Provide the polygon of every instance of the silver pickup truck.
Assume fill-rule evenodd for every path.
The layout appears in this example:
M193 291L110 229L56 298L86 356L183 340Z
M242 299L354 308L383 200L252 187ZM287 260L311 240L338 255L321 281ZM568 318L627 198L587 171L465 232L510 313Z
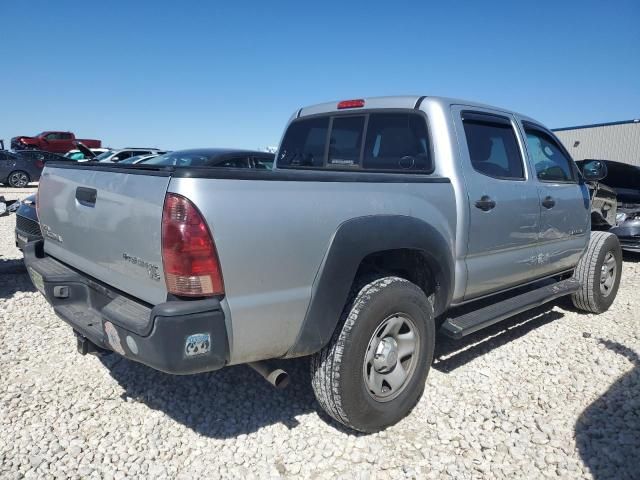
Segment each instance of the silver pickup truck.
M34 284L75 332L81 353L111 351L167 373L188 374L215 370L228 365L248 363L276 385L286 382L286 373L273 368L270 359L311 356L311 381L319 403L337 421L363 432L377 431L404 418L420 398L432 360L437 333L458 338L566 294L578 309L597 313L605 311L616 297L622 266L620 245L614 235L590 231L590 200L585 180L596 181L607 173L602 161L588 163L581 173L556 137L539 122L517 113L471 102L431 97L403 96L348 100L301 108L289 120L272 171L163 166L86 164L47 164L39 186L38 207L44 241L28 243L24 258Z

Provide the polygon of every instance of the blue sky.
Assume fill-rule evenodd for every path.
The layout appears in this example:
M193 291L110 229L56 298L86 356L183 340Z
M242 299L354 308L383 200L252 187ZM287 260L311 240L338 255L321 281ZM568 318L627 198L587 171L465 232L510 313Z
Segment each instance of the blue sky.
M0 32L0 139L50 129L69 129L84 137L101 138L109 146L154 146L172 149L211 146L258 148L277 144L289 115L298 107L324 101L380 95L405 94L443 95L476 100L517 110L554 127L640 118L640 1L492 2L401 2L294 1L174 2L121 1L84 2L58 1L3 2Z

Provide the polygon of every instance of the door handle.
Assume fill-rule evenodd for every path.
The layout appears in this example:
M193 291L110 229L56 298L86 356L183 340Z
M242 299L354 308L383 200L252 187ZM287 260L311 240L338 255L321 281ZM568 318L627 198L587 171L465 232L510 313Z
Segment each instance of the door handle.
M480 200L475 201L475 206L480 209L484 211L488 211L496 207L496 202L487 195L483 195Z
M77 187L75 196L79 203L85 206L94 207L97 199L97 190L95 189L83 187Z
M556 203L554 199L550 196L546 196L542 202L542 207L543 205L546 209L550 209L554 207Z

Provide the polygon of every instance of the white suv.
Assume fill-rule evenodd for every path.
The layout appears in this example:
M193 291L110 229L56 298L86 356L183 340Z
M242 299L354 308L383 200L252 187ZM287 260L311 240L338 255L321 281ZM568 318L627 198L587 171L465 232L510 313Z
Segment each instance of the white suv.
M135 156L157 154L162 154L167 152L154 148L123 148L125 149L111 150L97 156L94 160L105 163L117 163L128 158Z

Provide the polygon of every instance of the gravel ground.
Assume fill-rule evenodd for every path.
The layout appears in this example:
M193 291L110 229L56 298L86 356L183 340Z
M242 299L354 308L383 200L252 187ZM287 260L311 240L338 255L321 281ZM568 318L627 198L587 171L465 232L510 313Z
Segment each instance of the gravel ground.
M198 376L172 377L112 355L100 358L77 355L71 331L34 290L23 270L10 274L20 253L13 247L13 216L0 219L0 258L10 267L0 274L0 478L193 478L235 477L240 478L403 478L586 478L637 479L640 463L640 330L638 326L640 256L626 256L621 289L611 311L599 316L576 313L565 300L521 315L457 343L439 338L437 359L429 377L425 394L409 418L384 432L368 436L349 433L320 413L309 385L306 361L284 362L292 376L292 385L284 391L273 390L249 368L240 366Z

